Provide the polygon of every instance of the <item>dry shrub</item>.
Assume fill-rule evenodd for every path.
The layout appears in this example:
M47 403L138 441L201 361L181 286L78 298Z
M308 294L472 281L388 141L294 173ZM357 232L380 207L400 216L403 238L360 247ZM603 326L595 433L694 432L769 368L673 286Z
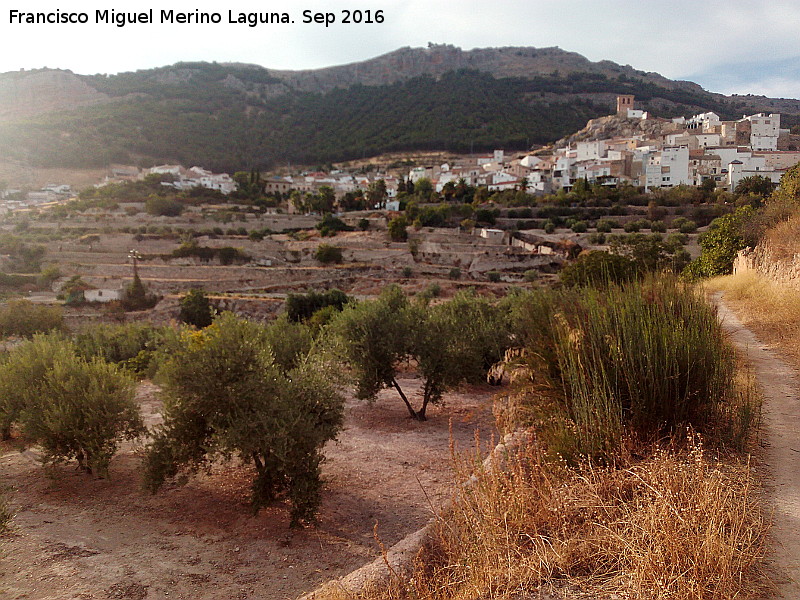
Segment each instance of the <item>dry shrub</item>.
M412 577L380 592L366 591L360 598L421 598L461 600L526 598L543 587L585 592L602 597L703 599L756 598L764 589L765 578L760 570L767 525L761 516L748 464L721 462L707 455L696 437L691 433L687 450L657 449L650 458L622 467L599 467L588 464L576 469L549 462L536 447L530 447L513 457L505 471L481 472L472 485L461 487L450 510L439 522L437 539L419 554ZM461 467L464 482L472 469Z
M792 259L796 254L800 253L800 213L797 213L778 223L766 232L765 237L766 244L774 258L779 259Z
M800 366L800 297L800 291L780 284L753 271L746 271L732 275L713 279L706 282L706 288L711 291L722 291L726 302L733 308L744 323L758 334L764 341L777 346L794 361L795 366Z

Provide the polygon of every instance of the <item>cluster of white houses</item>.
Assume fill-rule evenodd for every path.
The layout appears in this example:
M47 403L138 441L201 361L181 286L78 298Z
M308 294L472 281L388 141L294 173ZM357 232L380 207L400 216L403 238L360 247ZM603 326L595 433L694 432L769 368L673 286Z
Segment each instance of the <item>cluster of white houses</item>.
M237 189L237 185L229 174L225 173L216 174L206 169L197 166L186 168L180 165L162 165L139 171L137 167L119 166L112 167L112 174L102 183L142 179L148 175L170 175L172 180L163 182L162 185L173 187L179 190L185 190L200 187L216 190L226 195L231 193Z
M46 185L38 190L28 191L10 188L0 191L0 200L3 206L8 209L23 208L54 202L68 198L72 196L72 190L70 186L65 184L51 184Z
M617 100L617 116L622 118L657 122L659 126L651 128L659 133L580 141L546 155L518 157L507 161L503 151L436 167L417 167L410 172L411 181L429 177L439 191L449 182L463 179L472 185L486 185L489 190L526 189L531 192L547 193L570 188L578 179L612 186L626 182L649 189L673 187L679 185L700 185L707 180L713 180L716 187L733 190L742 178L754 175L765 176L776 184L787 169L800 162L800 151L785 150L790 131L780 128L780 114L756 114L733 121L723 121L716 113L708 112L688 118L659 119L633 107L634 96L619 96Z
M407 176L413 182L428 178L439 193L449 184L463 180L471 186L485 186L491 191L523 189L533 193L549 193L570 188L578 180L607 185L617 185L625 182L648 189L669 188L681 185L700 185L711 179L717 188L733 190L743 178L754 175L766 177L777 184L785 171L800 161L800 151L787 150L790 131L780 128L780 114L757 114L726 122L713 112L701 113L690 118L660 119L634 108L634 96L624 95L617 98L617 117L648 122L654 126L638 128L658 133L579 141L564 148L557 148L550 154L509 156L500 149L489 154L465 157L446 164L414 167ZM343 171L328 173L306 173L300 176L269 179L266 193L297 191L313 192L324 186L332 187L337 196L367 187L378 178L384 178L390 200L396 196L399 179L379 173L356 175Z
M617 96L617 117L646 122L651 126L636 129L657 132L582 141L538 155L507 156L501 149L490 154L466 157L442 165L414 167L407 176L413 182L428 178L437 192L462 180L473 186L486 186L490 191L523 190L542 194L570 188L579 180L607 185L617 185L625 182L648 189L668 188L680 185L700 185L711 179L718 188L733 190L743 178L755 175L766 177L777 184L785 171L800 162L800 151L787 151L789 131L780 128L780 114L756 114L732 121L721 120L714 112L701 113L690 118L660 119L634 108L634 96ZM364 174L341 170L328 172L307 172L299 175L267 179L265 192L269 194L292 192L313 193L324 187L332 188L336 196L367 189L380 178L385 182L389 209L397 209L396 197L402 178L378 172ZM171 175L163 184L181 190L202 187L228 194L236 190L236 183L228 173L215 173L200 167L185 168L179 165L162 165L143 170L128 166L114 166L102 184L141 179L150 174ZM50 185L40 190L23 194L18 190L5 190L0 196L9 208L34 205L71 196L69 186Z

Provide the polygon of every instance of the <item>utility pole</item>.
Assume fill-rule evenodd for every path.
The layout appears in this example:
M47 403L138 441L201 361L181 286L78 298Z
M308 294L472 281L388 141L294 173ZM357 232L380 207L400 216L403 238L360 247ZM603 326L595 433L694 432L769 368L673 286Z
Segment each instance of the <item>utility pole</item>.
M142 257L139 252L135 249L130 249L128 256L132 261L133 267L133 272L134 280L138 279L138 262Z

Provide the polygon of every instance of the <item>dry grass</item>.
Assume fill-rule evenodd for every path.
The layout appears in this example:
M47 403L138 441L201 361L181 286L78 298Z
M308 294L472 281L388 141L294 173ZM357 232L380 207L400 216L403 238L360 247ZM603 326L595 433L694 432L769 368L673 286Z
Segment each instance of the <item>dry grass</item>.
M656 449L649 458L620 467L599 467L588 464L576 469L550 462L533 446L511 459L505 471L481 472L475 484L461 488L450 511L439 521L436 541L420 553L411 577L395 581L391 589L367 591L358 598L374 600L427 599L468 600L533 598L540 588L589 594L596 598L710 600L758 598L764 591L766 579L760 569L767 526L761 515L749 465L708 456L697 436L691 435L687 450ZM462 464L458 471L466 478L473 470ZM341 591L328 598L349 598Z
M711 279L705 284L708 291L722 291L725 295L725 300L735 311L744 324L755 331L762 340L778 347L796 366L800 367L800 297L800 291L779 284L752 271Z
M646 370L629 364L605 381L628 381L645 389L648 375L653 381L642 402L679 402L682 389L656 390L670 377L686 382L701 363L705 371L719 370L725 385L699 385L690 395L694 403L707 402L708 408L697 421L708 438L706 447L694 429L678 425L695 422L692 416L676 418L667 442L648 443L653 430L632 420L619 430L612 452L564 454L561 449L573 447L582 422L572 420L579 411L564 407L543 376L546 367L533 362L498 404L496 414L501 430L512 430L522 422L531 426L539 439L506 460L502 468L485 471L478 459L455 461L459 481L452 504L438 520L433 540L419 552L411 574L395 576L389 589L367 589L355 597L365 600L527 600L555 596L627 599L742 600L761 597L770 584L762 569L768 525L761 510L760 493L747 459L731 451L746 448L759 422L760 402L751 373L737 362L712 313L698 297L675 286L621 294L584 299L589 308L599 307L586 318L575 319L572 329L585 322L580 341L584 347L596 337L593 353L578 356L577 364L586 365L587 411L597 418L601 408L591 405L599 393L591 386L604 371L596 364L608 354L614 332L628 333L617 346L642 360L649 359ZM536 319L552 308L550 304L532 299L528 324L540 339L543 335ZM618 311L620 327L603 329L605 311ZM341 590L320 598L340 600L354 597ZM683 319L658 328L671 311ZM529 355L548 357L545 349L527 348ZM682 329L691 329L682 337L671 336L668 329ZM636 335L665 343L647 346ZM645 406L642 414L656 414L655 407ZM673 346L684 354L667 354ZM561 368L560 376L565 379L572 375ZM650 303L670 309L651 310ZM726 448L724 454L704 448ZM584 457L599 456L601 464ZM606 427L592 422L585 427ZM638 293L648 302L637 302Z
M800 213L791 216L786 219L779 222L765 233L765 242L773 257L779 260L791 259L800 252Z

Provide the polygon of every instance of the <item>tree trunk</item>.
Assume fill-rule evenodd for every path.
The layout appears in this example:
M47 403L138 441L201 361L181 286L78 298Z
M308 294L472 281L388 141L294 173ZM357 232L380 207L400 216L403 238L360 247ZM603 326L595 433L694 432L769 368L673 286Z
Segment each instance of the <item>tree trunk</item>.
M392 383L393 385L404 402L410 414L411 418L415 419L419 421L425 421L426 419L423 409L422 414L421 414L414 410L412 406L396 380L397 379L392 379Z

